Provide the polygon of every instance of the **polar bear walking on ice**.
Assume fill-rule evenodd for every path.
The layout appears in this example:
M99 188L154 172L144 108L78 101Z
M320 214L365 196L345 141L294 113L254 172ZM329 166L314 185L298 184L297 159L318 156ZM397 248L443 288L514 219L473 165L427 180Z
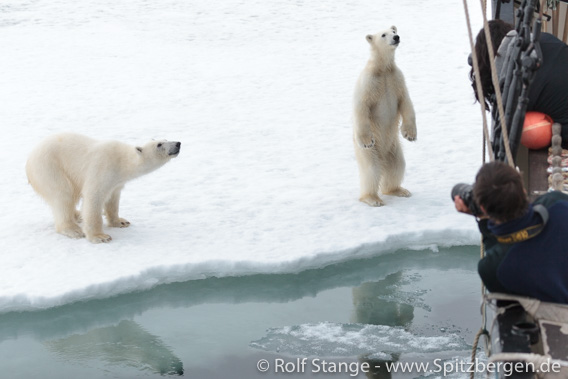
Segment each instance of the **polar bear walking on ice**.
M118 215L120 195L126 182L157 169L179 154L181 142L152 141L139 148L116 141L100 141L78 134L66 133L48 137L32 151L26 165L26 172L29 182L33 188L52 208L57 232L72 238L86 237L92 243L110 242L111 237L102 231L102 213L106 215L108 226L115 227L128 227L130 223ZM76 207L81 197L83 201L81 213L77 212ZM83 227L78 226L82 219Z
M395 51L400 42L396 26L374 35L367 35L366 39L371 47L371 55L366 66L359 77L354 94L354 137L355 155L358 163L360 179L360 201L372 206L381 206L385 204L378 194L379 189L385 194L404 197L408 197L412 194L401 186L405 169L405 162L398 135L399 125L402 136L410 141L416 140L417 134L414 109L402 73L396 65L394 59Z

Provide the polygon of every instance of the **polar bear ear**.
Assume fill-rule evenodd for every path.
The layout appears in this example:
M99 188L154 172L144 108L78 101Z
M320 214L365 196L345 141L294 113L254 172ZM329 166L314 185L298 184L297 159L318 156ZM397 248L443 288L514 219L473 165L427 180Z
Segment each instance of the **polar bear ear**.
M392 27L391 25L391 29L396 33L397 33L397 27L393 25Z
M366 38L367 42L372 43L373 37L373 36L369 34L369 35L366 36Z
M138 153L142 153L142 147L137 147L134 149L136 149Z

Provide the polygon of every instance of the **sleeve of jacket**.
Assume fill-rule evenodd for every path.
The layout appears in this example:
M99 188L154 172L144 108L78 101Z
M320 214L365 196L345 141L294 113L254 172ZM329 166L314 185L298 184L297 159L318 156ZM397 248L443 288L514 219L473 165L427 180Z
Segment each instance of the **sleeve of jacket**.
M505 257L508 250L498 243L495 236L490 232L487 226L488 220L484 219L479 221L478 222L478 226L483 238L483 242L485 249L485 256L478 262L478 272L486 288L491 292L508 292L499 281L497 277L498 268Z
M492 234L488 227L488 219L482 219L478 221L478 227L480 232L482 236L483 243L486 250L490 249L494 246L498 244L496 237Z

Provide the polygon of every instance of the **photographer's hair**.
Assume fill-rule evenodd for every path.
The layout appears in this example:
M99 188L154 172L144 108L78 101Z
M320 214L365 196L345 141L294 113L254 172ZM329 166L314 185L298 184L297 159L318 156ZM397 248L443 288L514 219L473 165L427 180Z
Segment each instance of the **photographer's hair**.
M490 106L490 98L495 92L494 87L492 82L490 62L486 38L484 29L481 29L476 38L475 46L475 50L478 61L481 82L486 109L489 110ZM497 51L503 39L509 31L513 29L513 26L501 20L492 20L488 22L494 53L497 57ZM469 75L476 100L481 101L478 97L477 92L474 69L472 67Z
M482 166L477 175L473 190L474 200L484 209L486 214L492 219L500 223L510 221L524 215L527 211L529 203L525 192L521 175L515 169L504 163L499 161L495 161Z

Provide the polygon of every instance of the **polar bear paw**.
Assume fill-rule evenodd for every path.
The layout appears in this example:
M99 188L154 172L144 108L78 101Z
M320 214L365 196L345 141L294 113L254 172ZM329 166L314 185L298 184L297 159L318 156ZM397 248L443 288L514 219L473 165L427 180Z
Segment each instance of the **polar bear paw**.
M411 192L406 189L402 187L399 187L395 189L387 192L384 194L400 197L411 197Z
M363 195L359 200L364 203L365 203L370 206L375 207L379 207L385 205L384 201L377 195Z
M103 233L99 233L92 236L88 237L88 240L92 243L107 243L111 241L112 240L111 236Z
M357 134L355 138L357 145L362 148L367 149L372 148L375 144L375 140L371 133L364 133L363 135Z
M59 233L68 237L76 239L82 238L86 237L82 230L78 225L71 225L63 228L60 228Z
M119 218L115 220L109 220L108 222L108 226L113 227L125 228L130 226L130 222L128 220L121 218Z
M403 137L409 141L415 141L417 138L417 134L416 127L414 126L409 126L403 125L401 129L401 133Z
M370 142L366 144L363 144L362 147L366 149L372 148L375 144L375 139L373 138L371 138Z

